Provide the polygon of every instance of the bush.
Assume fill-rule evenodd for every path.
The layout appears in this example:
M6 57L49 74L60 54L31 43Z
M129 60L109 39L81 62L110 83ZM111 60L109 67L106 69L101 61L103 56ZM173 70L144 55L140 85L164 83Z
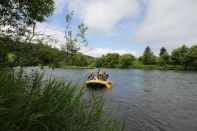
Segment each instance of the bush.
M144 66L144 65L141 61L135 60L131 66L129 67L132 68L143 68Z
M88 131L95 130L93 131L102 130L121 130L118 126L117 121L110 116L106 114L103 109L103 98L96 96L88 97L84 97L84 89L78 90L78 87L72 85L68 82L59 81L52 79L47 80L43 80L43 74L34 73L30 75L25 75L21 72L17 73L10 73L0 72L0 130L7 131L15 131L13 130L22 131L43 131L47 130L58 131L64 130L69 131Z

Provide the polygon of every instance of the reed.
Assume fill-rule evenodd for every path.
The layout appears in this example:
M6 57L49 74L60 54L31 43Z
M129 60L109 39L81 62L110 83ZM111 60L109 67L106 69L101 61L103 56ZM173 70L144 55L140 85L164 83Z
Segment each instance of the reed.
M104 102L103 97L94 95L90 96L85 96L85 90L71 84L70 82L58 81L54 79L44 80L43 75L36 72L30 75L24 75L24 73L19 71L18 73L4 72L0 72L0 130L7 131L72 131L91 131L120 130L124 130L116 119L114 119L112 115L108 114L103 108Z

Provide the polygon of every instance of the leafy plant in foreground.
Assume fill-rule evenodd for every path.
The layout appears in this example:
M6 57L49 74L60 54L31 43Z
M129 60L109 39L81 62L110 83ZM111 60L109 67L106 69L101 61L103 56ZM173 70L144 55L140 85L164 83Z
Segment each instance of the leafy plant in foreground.
M121 130L118 126L117 121L108 114L103 110L103 98L96 96L86 96L84 89L77 90L79 89L68 82L59 81L52 79L47 80L43 80L43 75L38 73L34 73L31 75L25 75L21 72L17 73L10 73L0 72L0 130L19 131L43 131L48 130L55 131L59 131L63 130L68 131L93 131L116 130Z

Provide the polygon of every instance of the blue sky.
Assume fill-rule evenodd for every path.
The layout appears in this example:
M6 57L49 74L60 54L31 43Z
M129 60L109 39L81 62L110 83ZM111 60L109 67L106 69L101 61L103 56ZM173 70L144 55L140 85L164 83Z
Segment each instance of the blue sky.
M62 42L64 41L65 20L65 16L68 12L75 11L73 22L74 24L84 22L88 28L87 35L88 43L89 43L87 47L82 47L80 52L93 56L99 56L110 52L114 52L122 54L127 53L131 53L138 57L143 53L144 48L148 45L150 46L155 54L158 54L160 47L165 46L171 53L172 49L173 49L185 44L188 46L194 45L197 40L197 30L193 28L197 26L197 19L195 15L197 14L197 0L182 0L181 2L178 0L110 0L55 0L56 5L54 14L49 18L46 23L42 23L38 25L37 29L40 31L45 30L45 33L52 35L58 39Z

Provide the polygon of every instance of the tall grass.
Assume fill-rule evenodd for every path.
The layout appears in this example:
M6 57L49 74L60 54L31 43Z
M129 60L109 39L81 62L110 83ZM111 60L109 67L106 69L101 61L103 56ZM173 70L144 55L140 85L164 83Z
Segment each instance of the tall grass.
M5 131L65 131L94 131L117 130L122 130L119 125L117 120L116 120L103 109L104 102L102 97L91 95L93 96L84 96L84 90L77 87L68 82L59 81L52 79L47 80L43 80L43 74L35 73L29 75L25 75L21 72L17 73L10 73L0 72L0 130Z
M153 70L184 70L184 67L181 65L144 65L142 62L138 61L134 61L134 63L129 67L131 68L138 69ZM189 68L186 70L196 70L194 69L189 69Z

